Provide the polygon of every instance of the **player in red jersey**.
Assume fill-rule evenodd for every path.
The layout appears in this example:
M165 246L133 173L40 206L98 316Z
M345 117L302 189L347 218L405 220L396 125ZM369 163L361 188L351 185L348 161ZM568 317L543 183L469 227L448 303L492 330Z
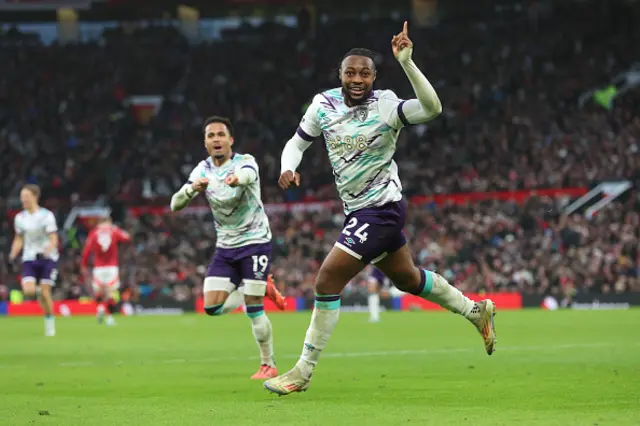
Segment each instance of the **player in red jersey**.
M115 310L115 293L120 287L118 253L118 243L131 242L131 236L125 231L112 224L111 218L107 217L100 220L99 224L90 232L82 252L82 271L84 276L88 278L88 264L89 258L93 253L93 263L92 286L98 307L97 313L98 321L102 322L106 309L108 313L106 320L106 325L115 325L113 314Z

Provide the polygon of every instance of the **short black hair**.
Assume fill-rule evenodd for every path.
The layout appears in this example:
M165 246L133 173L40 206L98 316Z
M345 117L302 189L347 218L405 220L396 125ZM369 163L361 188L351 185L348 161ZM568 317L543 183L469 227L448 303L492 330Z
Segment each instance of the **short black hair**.
M346 57L353 56L362 56L370 58L372 61L374 66L374 70L376 70L377 66L378 54L370 49L362 48L352 48L344 55L341 61L340 66Z
M234 137L234 132L233 127L229 118L220 116L214 116L216 115L209 117L205 120L202 129L204 134L205 130L206 132L206 128L209 124L216 123L221 123L225 125L230 135L230 136Z

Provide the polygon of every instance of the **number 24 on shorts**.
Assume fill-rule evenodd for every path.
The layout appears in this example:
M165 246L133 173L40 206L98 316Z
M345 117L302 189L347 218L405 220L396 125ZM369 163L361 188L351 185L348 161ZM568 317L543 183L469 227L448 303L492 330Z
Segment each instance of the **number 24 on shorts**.
M364 232L370 225L367 223L362 223L353 233L353 235L359 239L360 243L363 243L367 241L368 233ZM343 230L342 233L348 237L352 235L352 229L359 225L357 218L353 217L349 221L347 225Z

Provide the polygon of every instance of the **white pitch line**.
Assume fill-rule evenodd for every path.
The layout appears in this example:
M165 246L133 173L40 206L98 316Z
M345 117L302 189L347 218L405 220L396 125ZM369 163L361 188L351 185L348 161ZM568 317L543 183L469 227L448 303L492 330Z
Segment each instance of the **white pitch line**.
M482 350L478 346L459 348L427 349L405 350L378 351L356 352L329 352L322 355L322 358L343 358L366 357L398 356L413 355L444 354L478 352ZM138 362L128 362L120 360L111 362L95 362L91 361L63 362L57 365L61 367L88 367L100 365L144 365L196 363L210 363L230 361L239 361L256 360L260 358L256 356L246 356L238 357L228 356L230 357L204 358L192 360L184 358L146 361ZM606 342L599 342L597 343L551 345L531 346L506 346L498 347L497 352L499 354L503 352L539 352L570 349L588 349L618 346L618 343ZM283 354L277 358L294 359L299 358L299 354ZM16 365L0 364L0 368L16 367ZM640 343L635 343L630 346L640 346Z
M427 349L405 350L378 351L356 352L329 352L322 355L322 358L343 358L397 356L460 353L464 353L481 351L481 347L473 346L475 347L457 348ZM617 344L600 342L602 343L569 344L559 345L498 347L497 353L508 351L521 351L519 352L535 351L540 352L550 350L579 349L584 349L615 346ZM199 359L193 360L181 359L154 360L141 362L142 365L157 364L200 363L210 363L230 361L243 361L260 359L256 356L249 356L235 357L232 356L228 357L223 357ZM117 361L110 363L80 362L70 362L60 363L59 366L64 367L83 367L97 365L112 364L119 365L134 364L123 361ZM283 354L277 358L294 359L299 358L299 354Z

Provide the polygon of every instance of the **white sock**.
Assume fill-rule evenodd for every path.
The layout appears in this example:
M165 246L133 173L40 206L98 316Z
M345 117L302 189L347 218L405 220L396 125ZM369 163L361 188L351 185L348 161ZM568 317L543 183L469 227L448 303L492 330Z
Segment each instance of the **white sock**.
M264 312L264 310L258 312L258 316L250 316L252 324L252 331L259 348L262 365L268 365L271 367L275 367L273 344L272 326L270 321Z
M455 287L451 285L441 276L435 272L423 271L426 280L424 289L420 297L436 303L450 311L468 317L471 313L474 306L475 302L468 298Z
M242 305L244 301L244 296L243 292L238 289L230 293L223 305L221 312L221 314L226 314L235 311L238 307Z
M55 332L55 318L53 315L49 316L45 315L44 319L45 329L47 331Z
M310 325L306 334L302 354L296 365L300 370L305 378L309 378L318 361L321 351L323 350L339 320L340 308L340 295L334 295L326 296L322 295L317 295Z
M370 321L380 321L380 301L379 294L375 293L370 293L368 297L368 305L370 316Z
M103 305L102 303L98 305L97 310L97 315L99 316L104 315L104 314L106 310L104 304Z

